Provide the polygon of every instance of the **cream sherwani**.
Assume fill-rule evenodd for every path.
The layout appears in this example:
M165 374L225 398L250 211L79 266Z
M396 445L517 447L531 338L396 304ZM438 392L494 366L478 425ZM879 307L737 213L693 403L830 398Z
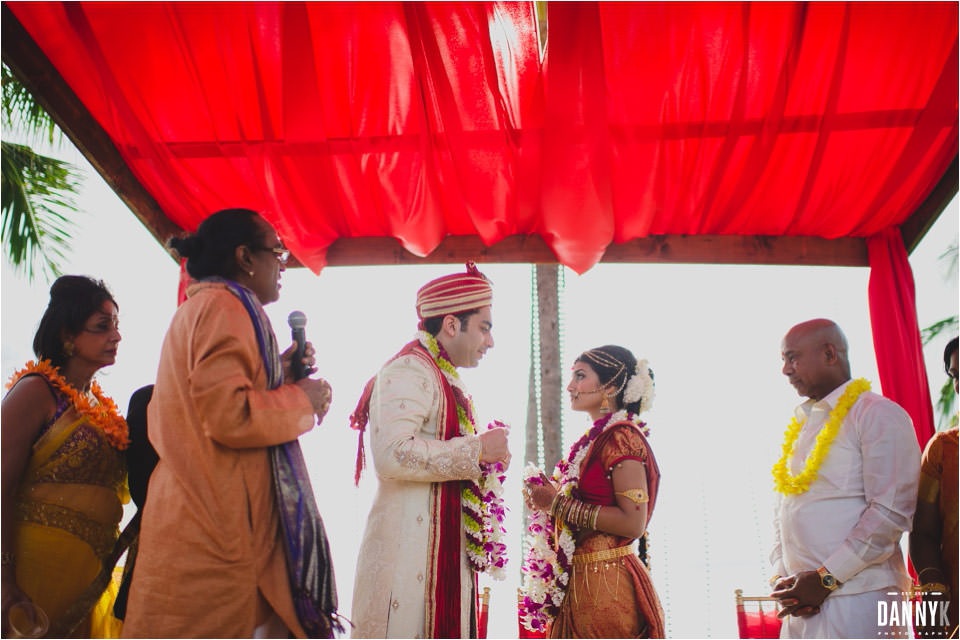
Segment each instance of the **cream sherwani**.
M776 537L771 559L776 574L787 575L824 566L842 585L825 599L820 613L808 618L787 617L781 630L781 637L890 637L903 631L886 626L878 628L878 602L899 602L899 593L910 585L899 543L902 534L910 529L916 502L921 452L909 416L898 404L868 391L851 407L814 481L805 493L779 497L775 521ZM789 468L792 475L801 472L817 436L849 383L843 384L820 401L808 400L796 409L797 420L804 421Z
M387 364L377 375L370 406L370 447L379 485L368 519L358 558L352 608L353 638L424 637L427 601L425 587L428 580L429 545L432 523L430 495L435 483L479 478L481 444L478 436L463 436L444 441L437 439L438 425L444 425L445 410L456 411L455 406L445 407L439 372L418 356L405 354ZM468 562L461 528L460 576L461 594L461 637L469 637L473 595L473 574Z

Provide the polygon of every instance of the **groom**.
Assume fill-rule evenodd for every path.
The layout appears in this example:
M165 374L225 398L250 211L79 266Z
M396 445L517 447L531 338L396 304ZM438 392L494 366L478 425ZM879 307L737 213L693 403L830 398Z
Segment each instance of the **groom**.
M353 600L353 637L459 638L476 636L475 575L466 552L461 499L464 481L477 480L481 474L480 463L509 462L506 431L498 428L470 436L461 421L473 421L470 399L455 369L477 366L487 350L493 346L491 309L492 291L491 282L470 263L466 272L445 276L425 284L417 294L418 336L387 363L369 383L352 418L352 426L361 431L357 474L358 480L363 458L363 431L369 418L371 448L379 485L360 548Z

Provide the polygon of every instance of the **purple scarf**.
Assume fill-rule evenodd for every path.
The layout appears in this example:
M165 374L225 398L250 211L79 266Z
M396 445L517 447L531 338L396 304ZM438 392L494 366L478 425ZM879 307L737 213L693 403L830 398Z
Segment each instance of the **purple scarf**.
M284 536L289 581L297 618L309 638L332 638L334 629L340 632L344 631L336 612L338 604L330 551L322 520L317 508L308 473L298 439L269 448L274 484L274 492ZM261 304L253 292L233 281L223 280L229 289L241 300L252 321L267 375L269 389L275 389L283 383L282 365L275 335Z

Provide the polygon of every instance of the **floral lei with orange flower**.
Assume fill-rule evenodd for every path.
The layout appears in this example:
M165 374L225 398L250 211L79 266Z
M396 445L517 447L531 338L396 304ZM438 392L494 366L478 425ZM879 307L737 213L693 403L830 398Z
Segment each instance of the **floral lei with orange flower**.
M111 446L119 450L125 450L129 444L129 432L127 423L119 413L113 400L104 394L96 381L92 381L90 391L97 403L92 402L87 394L82 393L72 386L48 360L42 360L38 363L32 360L26 364L25 368L14 373L5 388L10 389L24 376L34 374L40 375L67 397L76 411L86 418L96 427L102 431Z

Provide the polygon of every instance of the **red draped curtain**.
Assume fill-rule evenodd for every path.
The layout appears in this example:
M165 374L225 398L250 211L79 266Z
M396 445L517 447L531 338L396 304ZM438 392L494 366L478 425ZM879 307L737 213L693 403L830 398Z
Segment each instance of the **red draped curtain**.
M192 230L206 214L228 205L262 209L300 260L317 272L324 266L326 248L339 237L392 236L417 255L429 253L446 235L476 235L489 245L510 234L538 233L563 263L582 273L600 259L607 244L655 234L870 236L901 223L924 200L957 153L957 3L648 3L548 2L546 55L541 66L532 3L519 2L13 3L9 6L111 138L135 174L175 223Z
M923 447L935 432L928 380L923 355L917 316L913 275L899 228L890 228L867 240L871 273L869 283L869 303L875 354L884 395L901 405L911 415L920 446Z
M958 3L788 2L644 3L548 2L546 54L541 64L532 2L7 3L112 141L138 179L175 224L192 231L209 212L228 206L261 210L302 263L319 272L329 246L340 237L393 236L416 255L429 254L447 235L476 235L489 245L510 234L540 234L562 262L581 273L599 261L607 245L653 234L779 235L870 238L871 310L884 391L908 406L921 438L932 429L919 355L911 277L896 229L926 198L958 152Z

